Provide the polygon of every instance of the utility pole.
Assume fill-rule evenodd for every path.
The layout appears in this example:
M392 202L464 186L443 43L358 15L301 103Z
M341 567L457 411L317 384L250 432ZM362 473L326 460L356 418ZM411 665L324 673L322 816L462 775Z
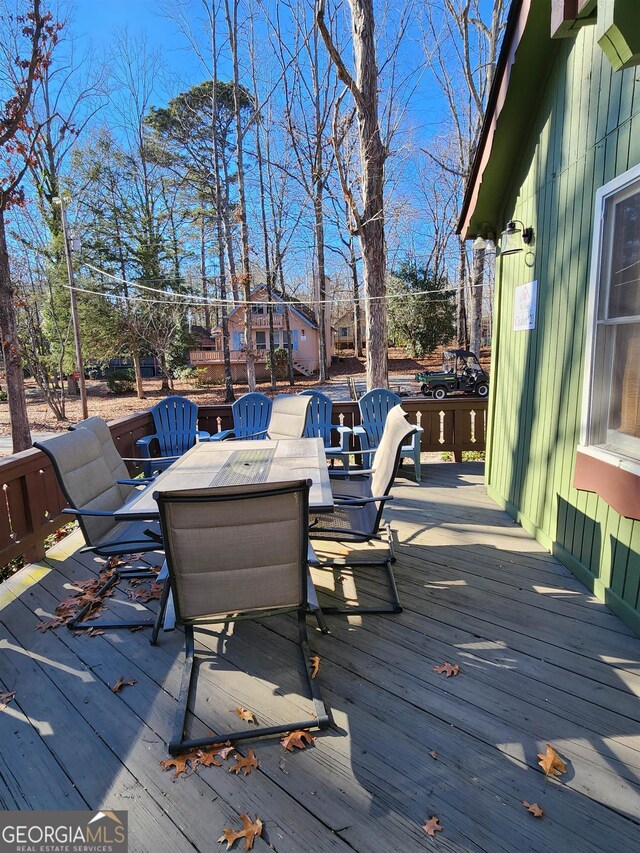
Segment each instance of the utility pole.
M70 294L71 316L73 329L77 371L79 375L79 386L83 419L87 419L89 417L81 342L74 278L73 265L71 253L71 247L67 230L67 225L65 204L62 197L55 197L52 202L59 205L61 210L61 219Z

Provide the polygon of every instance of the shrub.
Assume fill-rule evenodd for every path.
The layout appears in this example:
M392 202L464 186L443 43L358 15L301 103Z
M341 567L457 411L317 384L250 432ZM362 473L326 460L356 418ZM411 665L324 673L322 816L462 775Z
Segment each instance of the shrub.
M288 353L286 349L280 347L274 350L274 357L276 376L279 378L286 378L288 359ZM270 371L271 365L270 352L267 352L266 357L266 368Z
M7 400L7 392L3 390L0 390L0 402L6 402Z
M197 370L188 364L186 365L180 365L174 368L173 373L174 378L191 383L196 381L197 377Z
M108 372L106 379L109 390L116 394L122 394L131 392L135 390L135 375L133 369L118 369Z

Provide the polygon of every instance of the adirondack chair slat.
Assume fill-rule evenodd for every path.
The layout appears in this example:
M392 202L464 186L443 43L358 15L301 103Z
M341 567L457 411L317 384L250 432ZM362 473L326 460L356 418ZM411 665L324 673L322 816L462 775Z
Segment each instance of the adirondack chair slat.
M349 438L352 432L350 427L332 424L332 401L327 395L312 389L301 391L301 396L308 396L312 398L307 413L307 419L305 427L304 437L319 437L323 439L325 454L328 459L340 458L348 471L349 465ZM338 444L334 445L334 433L338 433Z
M238 399L232 406L233 428L219 432L211 436L211 440L223 440L227 438L244 439L263 439L267 437L267 430L271 416L272 404L271 398L259 392L249 392Z
M359 440L361 451L372 451L363 455L363 463L367 469L370 465L373 453L380 443L388 413L395 405L401 405L402 401L400 397L387 389L379 388L370 391L363 395L358 402L361 420L361 424L352 430ZM410 442L402 447L401 457L409 457L413 460L415 472L416 481L420 483L421 477L420 442L423 429L417 426L417 431L411 438Z
M143 464L145 476L150 476L154 471L163 470L174 460L191 448L195 444L196 436L203 442L210 439L209 432L197 430L197 420L198 408L196 404L184 397L173 395L162 400L150 410L154 421L155 433L138 440L135 445L140 448L142 458L146 460ZM150 451L154 440L159 445L159 455L163 459L154 461Z

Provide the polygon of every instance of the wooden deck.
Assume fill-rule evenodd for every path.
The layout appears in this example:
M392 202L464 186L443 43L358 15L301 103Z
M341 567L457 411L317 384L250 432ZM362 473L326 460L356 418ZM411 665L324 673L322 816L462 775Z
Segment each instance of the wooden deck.
M181 633L164 634L157 649L149 647L148 632L111 631L99 636L74 635L65 628L39 633L34 626L51 615L74 581L89 577L100 563L77 553L77 534L50 551L46 562L27 568L0 589L1 690L17 693L0 714L0 806L7 809L80 808L128 809L132 851L212 851L226 826L240 827L239 814L259 815L265 825L255 851L406 851L434 849L496 853L531 851L631 851L640 849L640 640L484 495L480 463L424 465L422 486L402 478L393 490L397 500L388 511L399 533L397 578L405 609L401 616L330 617L331 635L319 635L310 620L312 651L321 657L319 684L335 718L335 728L320 734L314 747L291 755L274 739L251 742L261 766L246 778L228 772L231 765L203 768L176 781L159 766L172 725L181 668ZM236 705L253 710L261 724L296 718L310 710L299 686L293 618L276 618L259 623L243 622L204 639L212 654L201 668L196 694L194 731L237 726ZM545 777L536 764L547 743L553 744L567 763L568 773L555 782ZM359 569L356 593L363 599L384 595L384 586L376 571ZM318 587L352 589L348 571L339 575L317 574ZM460 675L448 679L432 669L446 660L460 664ZM420 827L430 816L438 816L443 829L433 840ZM120 675L138 682L115 695L109 688ZM544 817L536 819L520 804L523 799L543 807ZM113 613L136 605L121 597L108 602Z

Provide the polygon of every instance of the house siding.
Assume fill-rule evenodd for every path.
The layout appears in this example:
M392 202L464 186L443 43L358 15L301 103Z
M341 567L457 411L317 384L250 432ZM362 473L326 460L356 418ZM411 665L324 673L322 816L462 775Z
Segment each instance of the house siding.
M488 442L487 484L490 494L640 633L640 522L621 517L599 496L572 488L576 449L579 442L585 348L587 304L596 189L640 162L640 72L636 67L616 73L595 41L596 27L587 25L575 38L564 40L553 61L528 139L513 140L523 151L510 183L500 222L514 218L535 229L535 244L519 254L503 256L497 260L494 319L495 343ZM518 285L534 280L539 283L536 329L513 332L514 291Z

